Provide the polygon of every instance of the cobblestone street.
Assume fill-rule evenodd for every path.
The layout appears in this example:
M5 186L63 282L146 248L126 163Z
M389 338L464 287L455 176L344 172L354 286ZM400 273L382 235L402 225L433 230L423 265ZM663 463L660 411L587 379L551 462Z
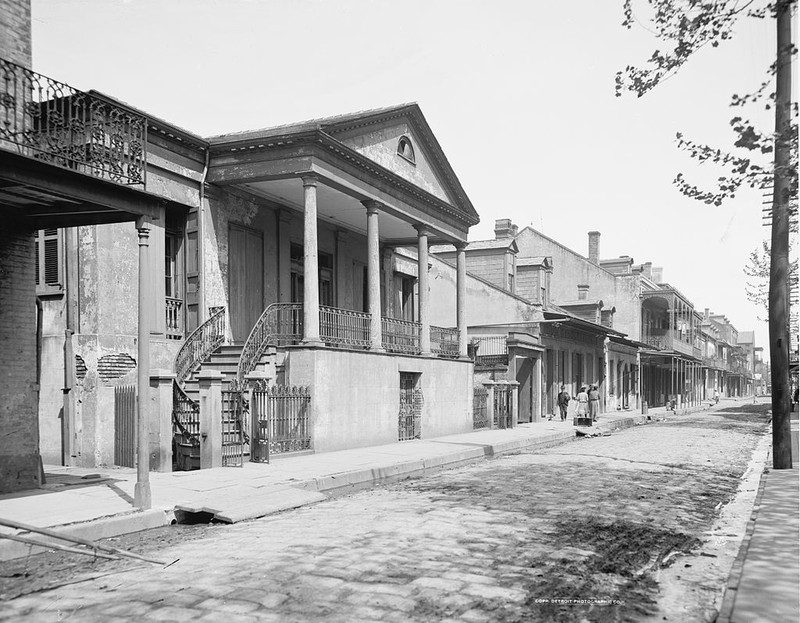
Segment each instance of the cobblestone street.
M16 563L3 574L1 620L72 621L154 620L175 621L570 621L711 620L717 592L707 586L725 578L700 577L679 614L665 600L664 567L689 570L695 561L718 556L708 535L724 506L732 499L766 426L766 403L672 418L607 436L580 440L537 453L504 456L414 480L381 487L250 522L228 525L165 528L119 539L113 544L176 562L166 568L129 562L90 562L73 559L58 575L61 586L44 587L55 582L42 557Z

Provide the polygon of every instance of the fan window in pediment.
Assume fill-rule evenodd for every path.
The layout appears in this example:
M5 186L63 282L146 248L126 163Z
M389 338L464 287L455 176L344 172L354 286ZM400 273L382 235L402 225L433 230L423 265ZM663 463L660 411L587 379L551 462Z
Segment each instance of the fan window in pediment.
M415 158L414 149L410 139L406 135L401 136L398 142L397 153L399 155L413 164L415 164Z

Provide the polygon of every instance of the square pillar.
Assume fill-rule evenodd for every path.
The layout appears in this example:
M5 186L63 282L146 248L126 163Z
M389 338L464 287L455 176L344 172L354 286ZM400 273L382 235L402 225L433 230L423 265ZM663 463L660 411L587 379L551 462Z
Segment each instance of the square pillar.
M198 377L200 392L199 404L200 414L200 465L201 469L213 468L222 466L222 384L223 374L215 370L202 371Z
M150 470L160 472L171 472L173 459L172 450L173 429L172 424L173 396L173 383L175 379L175 374L168 370L155 369L150 372L149 402L148 409Z
M497 384L493 381L484 381L483 385L487 392L486 409L487 411L488 427L490 429L494 428L494 386Z

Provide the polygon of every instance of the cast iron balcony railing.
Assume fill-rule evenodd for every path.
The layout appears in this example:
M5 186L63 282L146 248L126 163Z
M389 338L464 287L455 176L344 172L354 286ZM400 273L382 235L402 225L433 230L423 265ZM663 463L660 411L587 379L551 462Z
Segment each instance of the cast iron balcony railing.
M23 155L79 172L126 185L145 185L146 163L147 123L145 117L4 59L0 58L0 148L13 148Z
M490 367L508 364L508 353L507 336L503 335L495 335L491 336L472 337L470 349L477 367Z
M383 346L388 352L415 354L420 353L420 341L421 323L394 318L382 317L382 338Z
M430 329L431 341L431 352L439 357L446 358L458 358L459 354L459 330L455 328L446 328L431 325Z
M658 350L672 350L687 355L693 356L695 352L694 346L682 339L678 331L667 329L650 329L645 335L642 341L652 347Z

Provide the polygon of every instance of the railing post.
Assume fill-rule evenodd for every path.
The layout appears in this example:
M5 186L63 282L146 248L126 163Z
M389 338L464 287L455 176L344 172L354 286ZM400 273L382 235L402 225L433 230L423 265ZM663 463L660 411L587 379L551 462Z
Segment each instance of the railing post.
M488 418L488 429L494 429L494 407L495 403L494 398L494 387L496 383L492 381L484 381L483 385L487 392L486 401L486 410Z
M199 401L200 415L200 468L204 469L222 466L222 384L223 374L215 370L209 370L200 372L199 379L200 397Z
M250 420L250 458L251 462L258 462L264 460L269 461L268 450L268 443L265 444L267 457L262 456L261 431L259 414L254 399L254 390L260 384L267 385L274 376L270 376L269 372L255 371L245 375L245 382L243 388L243 398L249 406Z
M149 440L150 470L161 472L171 472L173 459L172 454L172 437L173 383L176 375L167 370L151 369L150 378L149 403L147 407L149 414Z

